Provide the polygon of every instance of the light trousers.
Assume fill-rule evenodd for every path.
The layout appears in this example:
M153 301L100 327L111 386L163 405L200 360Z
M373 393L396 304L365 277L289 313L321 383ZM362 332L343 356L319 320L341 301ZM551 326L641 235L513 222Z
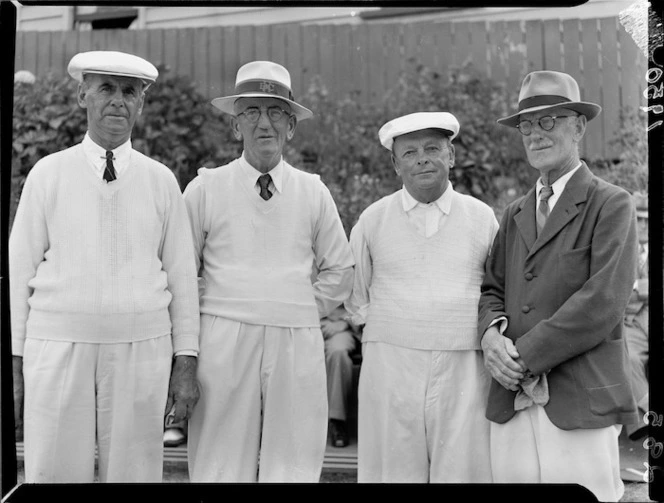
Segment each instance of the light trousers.
M323 337L319 328L287 328L246 324L202 313L198 378L201 388L201 396L189 422L188 451L190 481L198 482L318 482L321 474L327 435L327 403Z
M98 445L98 469L100 482L161 482L163 467L163 425L173 352L170 334L158 338L132 343L96 344L26 339L23 360L23 369L25 389L24 425L25 479L27 483L90 483L94 481L95 463L95 445Z
M519 412L507 422L503 424L491 423L491 459L494 481L498 483L576 483L588 488L601 501L617 501L623 496L624 488L620 473L618 437L622 427L618 425L595 429L562 430L556 427L549 419L543 407L536 405L532 406Z
M363 346L363 360L359 383L358 454L358 482L469 483L487 483L492 482L489 455L489 422L484 416L489 380L480 351L435 351L411 349L378 342L365 342Z

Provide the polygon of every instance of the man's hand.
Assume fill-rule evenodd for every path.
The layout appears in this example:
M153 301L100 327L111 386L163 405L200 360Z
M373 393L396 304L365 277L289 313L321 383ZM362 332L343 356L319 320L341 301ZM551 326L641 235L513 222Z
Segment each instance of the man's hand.
M23 412L24 390L24 383L22 370L23 360L21 356L12 356L14 409L16 441L23 441Z
M500 383L503 387L512 391L517 391L520 380L524 378L524 373L526 369L512 341L508 338L500 334L496 325L488 328L484 334L481 342L484 358L484 362L485 366L494 379Z
M327 339L335 334L345 330L348 328L348 323L344 320L331 321L324 317L321 321L321 330L325 339Z
M180 355L175 357L172 369L165 413L167 417L166 426L174 423L178 423L189 418L200 396L200 392L198 387L198 383L196 379L197 357L193 356ZM174 409L171 415L171 409Z

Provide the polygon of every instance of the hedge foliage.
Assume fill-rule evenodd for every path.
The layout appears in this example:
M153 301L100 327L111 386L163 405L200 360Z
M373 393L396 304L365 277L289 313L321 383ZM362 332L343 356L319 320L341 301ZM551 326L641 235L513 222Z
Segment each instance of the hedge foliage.
M333 193L347 233L361 213L370 203L402 186L391 164L389 152L379 144L377 131L385 122L401 115L417 111L449 111L457 117L461 125L460 135L455 139L456 163L450 174L455 190L475 196L493 207L499 215L506 204L526 191L535 181L538 172L528 166L518 131L497 126L494 119L509 114L517 100L518 89L510 89L476 74L471 65L441 74L410 60L409 67L380 104L366 104L355 95L334 100L320 79L313 79L311 87L297 100L314 111L314 117L298 125L294 139L286 145L284 156L290 163L307 171L318 173ZM164 163L174 171L183 189L201 166L212 167L224 164L240 155L243 146L233 138L228 118L212 107L188 78L173 75L161 67L159 81L147 91L143 112L136 124L132 136L134 148ZM32 84L16 83L14 91L14 135L13 139L11 220L26 174L40 158L79 142L86 131L86 112L78 106L76 95L77 84L71 79L48 75ZM647 190L647 145L645 114L623 115L623 133L616 141L622 153L619 159L591 161L591 168L601 176L630 190Z

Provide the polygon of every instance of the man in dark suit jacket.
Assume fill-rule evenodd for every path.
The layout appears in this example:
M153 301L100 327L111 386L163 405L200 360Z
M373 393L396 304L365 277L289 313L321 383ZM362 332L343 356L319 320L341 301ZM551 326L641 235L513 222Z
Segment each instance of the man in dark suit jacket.
M486 367L493 377L485 416L491 421L491 459L494 482L517 483L577 483L589 488L601 501L618 501L625 491L620 476L618 440L622 425L637 421L629 379L626 345L623 335L623 315L634 282L637 257L636 216L629 193L594 176L580 158L578 148L589 122L601 112L601 106L581 101L578 85L572 77L561 72L541 71L529 73L522 83L517 113L497 121L502 125L519 128L529 162L540 174L536 187L506 208L487 265L479 307L479 324Z

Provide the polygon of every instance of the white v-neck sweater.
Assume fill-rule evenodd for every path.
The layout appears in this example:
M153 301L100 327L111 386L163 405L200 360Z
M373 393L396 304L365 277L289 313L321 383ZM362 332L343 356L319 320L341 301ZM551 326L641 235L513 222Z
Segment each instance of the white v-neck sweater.
M283 162L282 190L266 201L261 198L253 185L252 179L243 172L238 159L226 165L212 169L200 168L197 177L185 188L184 196L190 216L197 262L202 280L200 309L203 313L251 324L287 327L320 327L320 317L325 316L349 296L352 285L353 257L334 200L319 176L299 170ZM319 272L313 286L311 278L314 263Z
M401 190L370 205L361 215L351 234L351 244L356 260L354 292L347 306L352 315L356 314L359 307L368 304L362 342L377 341L415 349L432 350L480 350L480 340L477 329L480 288L484 273L484 266L498 228L498 224L491 208L477 199L453 191L449 214L444 217L437 233L428 238L421 235L409 221L402 204Z
M183 198L174 174L165 166L132 149L130 164L122 177L109 184L97 177L86 159L82 146L78 145L43 158L31 170L26 180L9 241L11 311L13 354L22 356L24 337L75 342L98 343L134 342L172 334L174 350L198 350L199 323L197 281L189 224Z

